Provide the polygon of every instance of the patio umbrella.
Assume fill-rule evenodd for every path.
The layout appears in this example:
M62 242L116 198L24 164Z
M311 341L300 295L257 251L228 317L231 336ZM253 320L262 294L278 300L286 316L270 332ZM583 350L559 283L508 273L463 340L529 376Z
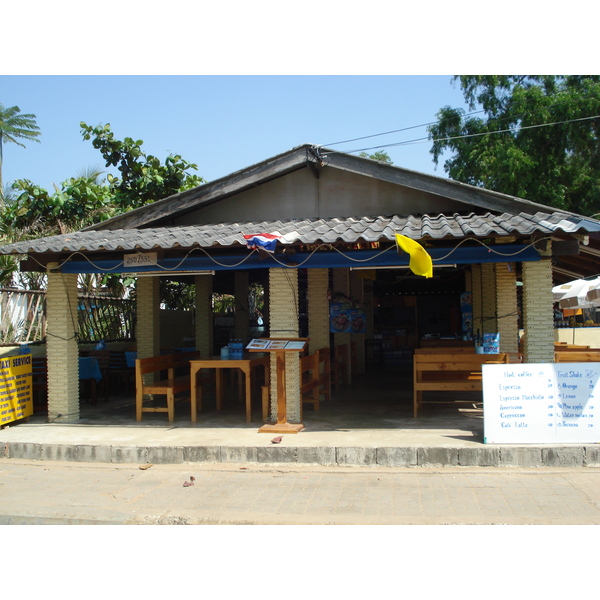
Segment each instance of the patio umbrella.
M586 300L592 303L593 306L598 307L600 306L600 278L594 280L595 282L590 285L586 295Z
M587 299L587 293L591 286L595 286L600 284L600 277L592 280L577 280L570 282L571 287L559 300L559 305L561 309L593 308L595 305ZM553 288L553 296L554 294L554 290L557 288ZM565 286L556 286L560 288Z
M556 302L560 301L567 293L580 289L586 283L584 279L579 279L573 281L556 286L552 288L553 297L553 301Z

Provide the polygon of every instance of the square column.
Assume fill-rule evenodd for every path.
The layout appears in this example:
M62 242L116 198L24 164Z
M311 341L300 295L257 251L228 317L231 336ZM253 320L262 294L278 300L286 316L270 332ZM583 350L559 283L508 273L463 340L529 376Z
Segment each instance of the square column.
M476 336L478 329L480 334L484 333L483 326L482 281L482 273L481 264L471 264L471 284L472 302L473 324L473 336Z
M345 268L332 268L333 278L333 294L341 293L350 298L350 270ZM335 346L347 345L351 349L351 333L334 333L334 354L335 352ZM346 375L346 380L344 383L351 383L352 379L352 358L349 351L349 363L345 371Z
M329 310L329 304L327 293L329 286L329 270L325 268L323 269L307 269L308 324L309 352L311 354L320 349L325 348L329 348L330 339Z
M365 342L365 333L353 333L351 336L351 341L355 343L356 356L351 356L352 362L356 366L357 373L364 374L366 369ZM364 280L360 277L356 271L350 271L350 278L351 298L359 303L359 305L364 306L365 295L364 292Z
M297 338L299 331L298 286L298 273L297 269L281 268L270 268L269 273L269 338ZM300 372L300 364L299 353L291 352L285 352L286 392L287 405L286 410L287 418L290 423L301 423ZM277 414L277 382L276 377L277 369L275 353L271 353L270 372L270 397L271 415Z
M248 342L249 334L249 273L246 271L234 271L234 290L235 304L234 327L234 337L242 341L244 345Z
M500 346L501 352L505 352L518 353L519 347L518 312L516 278L516 269L514 263L496 263L495 267L496 283L496 302L498 314L498 331L500 335Z
M552 269L551 260L546 259L535 262L527 262L522 264L523 274L523 313L525 344L524 353L524 361L528 363L554 363L554 325L552 283Z
M196 304L195 315L195 347L199 351L202 358L207 358L213 355L213 314L212 305L213 275L201 275L195 277Z
M160 355L160 310L159 277L142 277L137 280L136 290L137 312L137 325L136 330L137 350L138 358L146 358Z
M481 265L482 311L483 322L482 325L482 333L498 333L496 294L496 286L495 263L485 263Z
M48 266L47 305L47 324L48 394L48 421L53 422L76 422L79 418L79 377L78 342L76 336L78 330L77 309L78 304L77 283L77 274L63 274L59 272L52 272L51 269L59 266L51 262Z

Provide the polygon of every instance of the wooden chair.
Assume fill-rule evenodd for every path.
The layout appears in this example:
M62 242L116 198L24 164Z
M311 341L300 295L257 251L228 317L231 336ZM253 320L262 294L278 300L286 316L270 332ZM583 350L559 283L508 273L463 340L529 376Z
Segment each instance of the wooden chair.
M88 352L88 356L96 358L102 377L100 384L101 392L103 395L106 402L109 400L110 386L110 350L92 350Z

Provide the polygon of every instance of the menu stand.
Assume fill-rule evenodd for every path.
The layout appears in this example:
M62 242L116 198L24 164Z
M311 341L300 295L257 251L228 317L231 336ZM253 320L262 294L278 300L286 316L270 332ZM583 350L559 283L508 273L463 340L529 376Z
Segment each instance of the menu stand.
M286 395L285 354L289 352L302 352L305 348L309 338L288 338L284 339L270 338L261 338L256 340L252 340L246 349L250 352L269 352L275 354L276 360L277 400L277 422L274 424L266 424L259 428L258 432L263 433L276 433L280 434L289 433L298 433L304 429L304 424L292 424L287 422Z

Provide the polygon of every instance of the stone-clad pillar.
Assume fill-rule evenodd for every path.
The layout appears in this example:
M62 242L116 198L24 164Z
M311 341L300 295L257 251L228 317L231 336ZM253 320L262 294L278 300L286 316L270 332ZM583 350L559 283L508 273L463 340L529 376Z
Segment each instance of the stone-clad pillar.
M308 324L309 353L313 353L322 348L329 348L329 303L327 295L329 284L329 271L326 267L322 269L307 269Z
M498 333L496 296L496 288L495 263L483 263L481 267L482 307L483 320L482 329L482 333Z
M79 369L77 332L78 326L77 317L77 274L64 274L50 270L59 266L55 263L49 263L48 282L46 299L47 305L47 324L48 394L48 421L53 422L73 422L79 420Z
M234 337L242 341L246 345L249 340L249 276L248 271L234 271L234 287L235 306Z
M354 342L354 345L356 356L352 356L352 362L355 366L358 374L365 374L365 368L366 359L365 354L365 333L351 333L351 342ZM350 271L350 280L351 298L358 303L361 308L364 307L365 296L364 291L364 281L356 271Z
M297 269L281 268L270 268L269 276L269 338L297 338L299 334L298 291L298 273ZM299 353L286 351L285 356L286 384L286 394L287 404L286 408L287 422L292 423L301 423L300 372ZM277 414L277 393L276 362L275 353L271 353L270 374L271 412L272 416Z
M479 331L480 336L483 332L482 325L483 321L482 316L482 285L481 264L473 264L471 267L471 287L472 297L473 329L473 336L475 337Z
M496 285L496 302L498 314L498 331L500 335L500 352L508 352L517 353L519 348L518 312L516 278L516 269L514 263L495 263Z
M350 298L350 270L346 268L332 268L333 282L332 280L334 299L336 293L341 293ZM351 333L334 333L334 353L335 351L335 346L344 345L348 345L350 348L351 338ZM347 376L345 383L351 383L352 379L352 371L351 367L352 363L352 358L349 353L350 364L346 370Z
M213 345L213 320L212 305L213 275L200 275L195 277L196 302L195 319L195 347L199 351L202 358L208 358L214 354Z
M137 350L138 358L145 358L160 355L160 308L159 277L142 277L137 280L136 290L137 308L137 326L136 330Z
M552 269L551 260L543 259L539 261L523 263L523 316L525 341L524 360L529 363L554 363L554 325L552 283Z

